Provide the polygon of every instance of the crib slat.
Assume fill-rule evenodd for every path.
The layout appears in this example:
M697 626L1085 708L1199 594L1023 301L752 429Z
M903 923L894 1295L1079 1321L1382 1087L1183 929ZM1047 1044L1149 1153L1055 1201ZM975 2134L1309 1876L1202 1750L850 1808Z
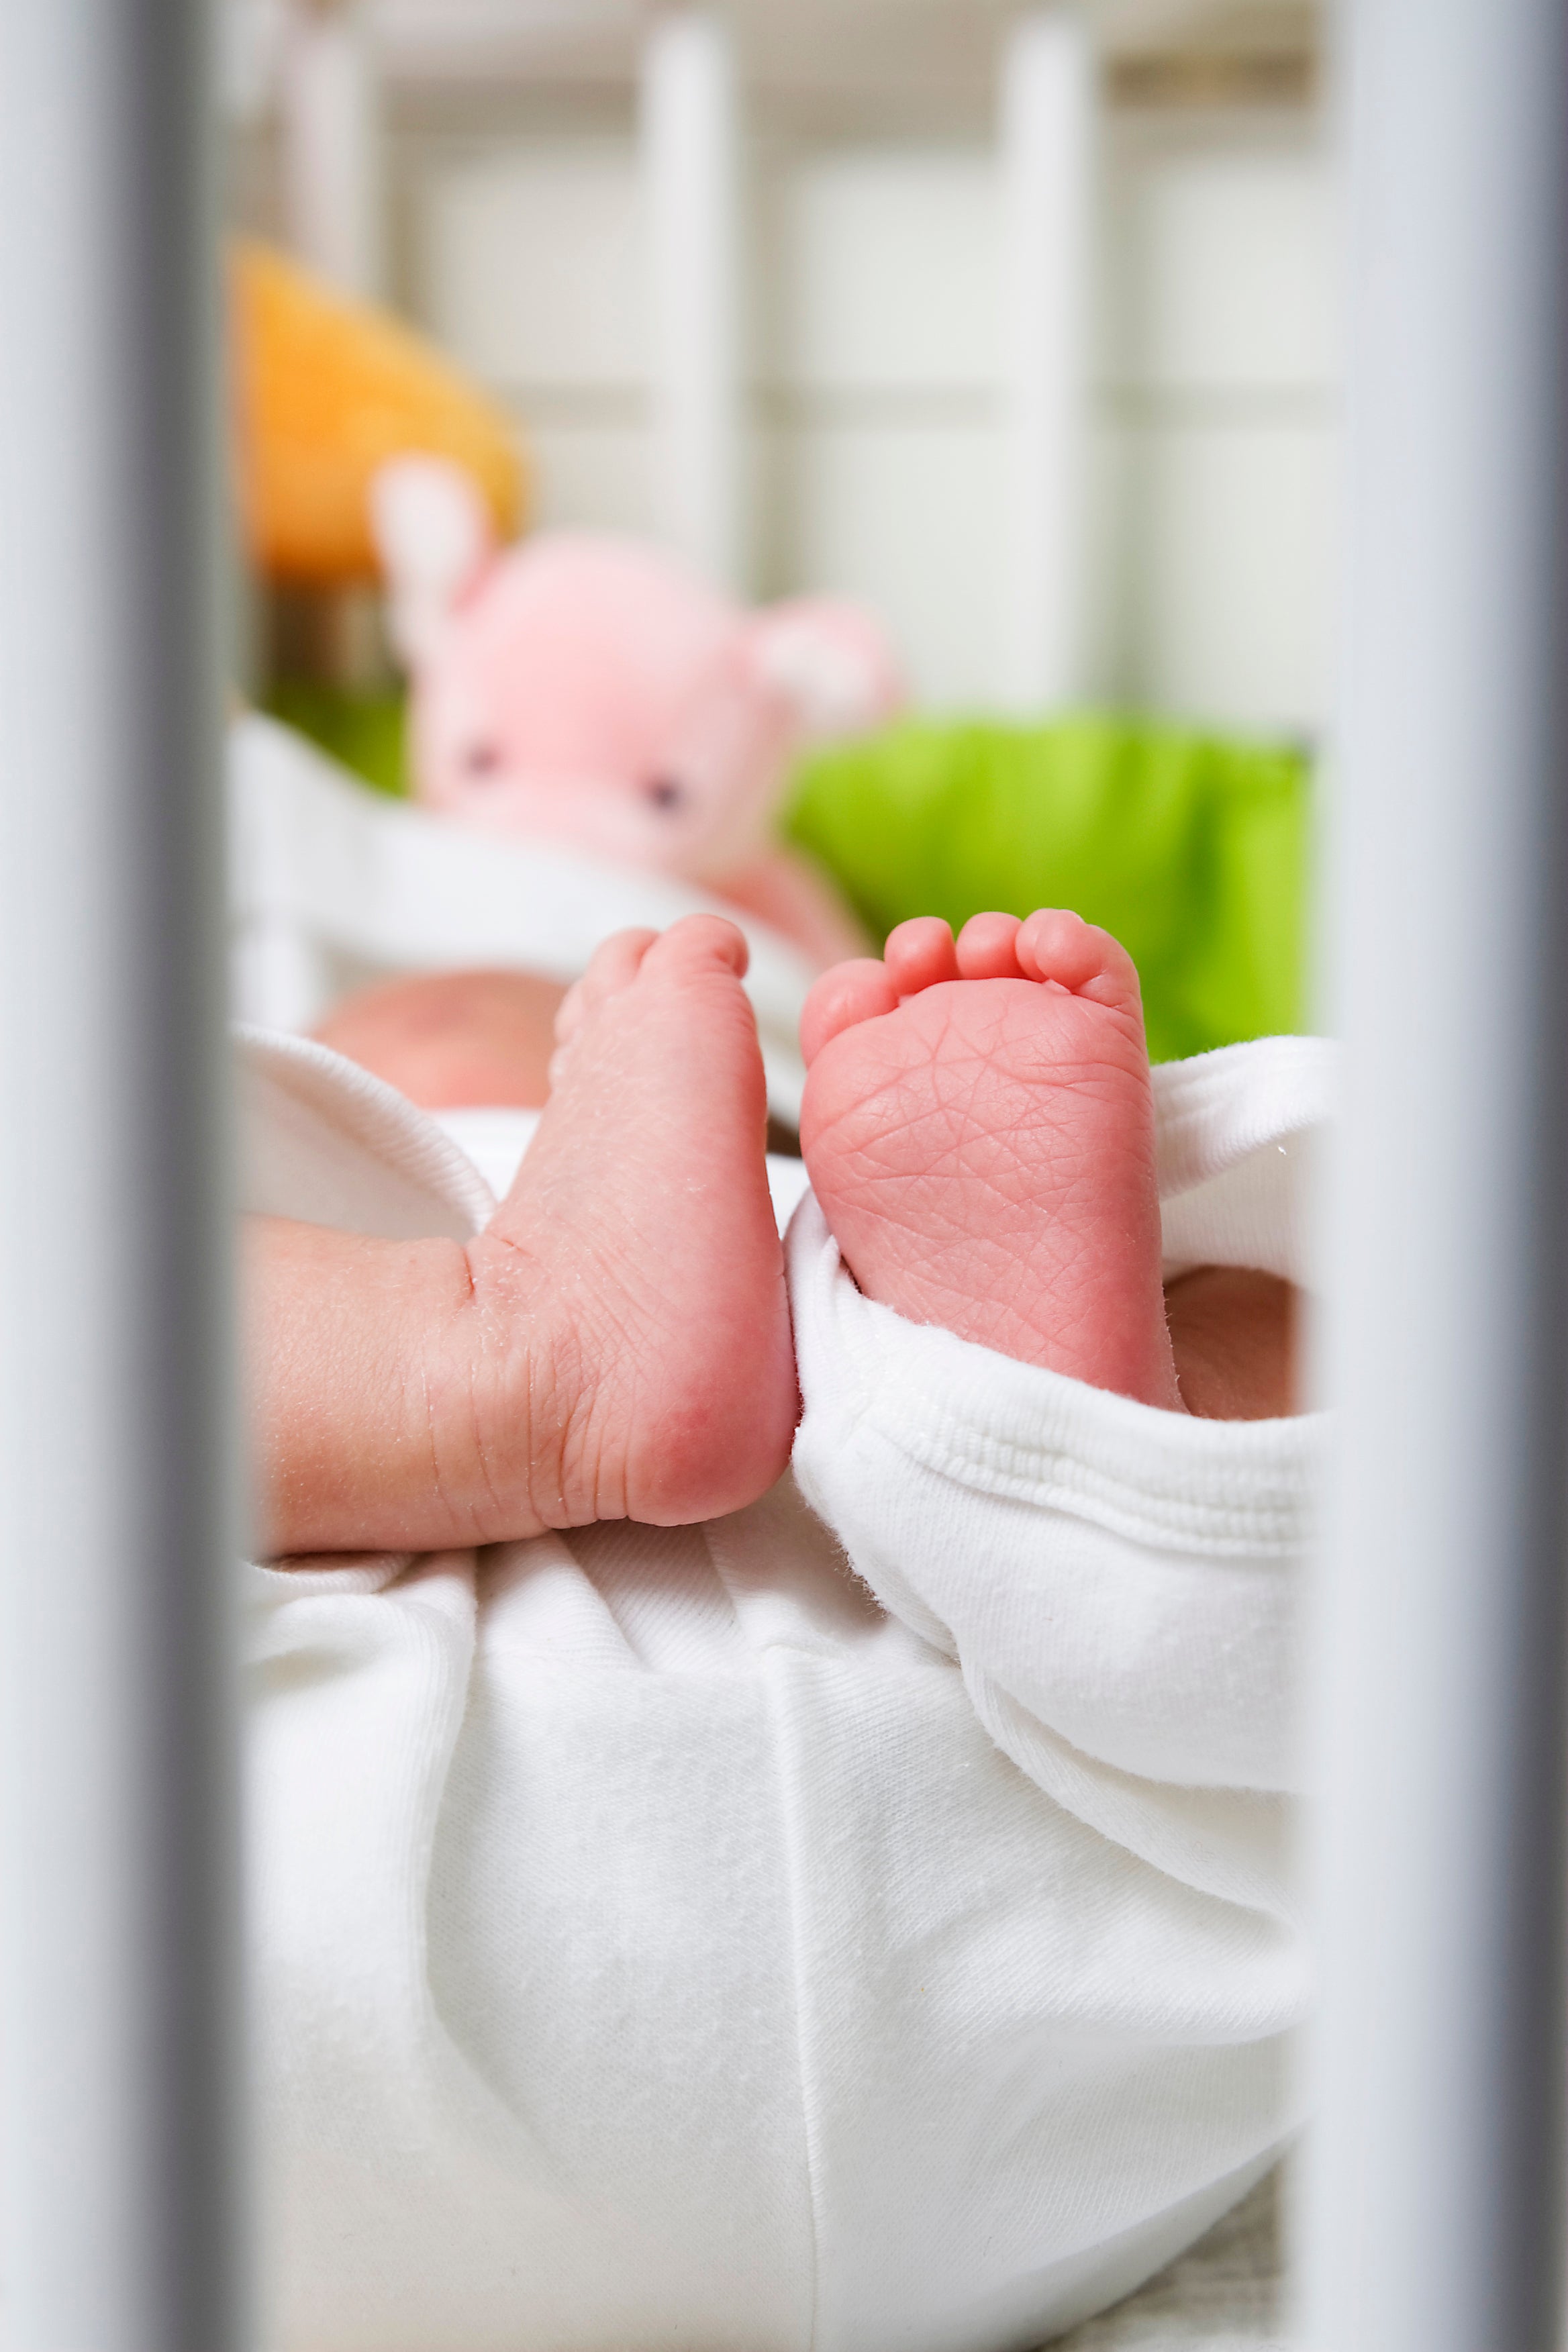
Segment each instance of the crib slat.
M1347 247L1353 286L1347 694L1337 767L1334 966L1350 1057L1327 1375L1346 1419L1324 1626L1320 1872L1327 1953L1318 2125L1308 2195L1305 2340L1331 2352L1543 2352L1558 2341L1565 1530L1563 1469L1568 1417L1568 739L1565 735L1564 457L1568 19L1552 0L1355 0L1347 11L1353 167Z
M1092 245L1096 180L1097 77L1088 20L1080 9L1058 5L1020 16L1006 43L1002 76L1000 157L1003 217L1001 346L1004 353L1006 475L1007 605L1000 688L1005 706L1032 717L1081 693Z
M284 16L279 82L281 174L289 244L303 262L342 290L371 300L383 295L385 271L384 161L380 100L374 35L363 0L329 8L294 5Z
M744 595L750 584L744 488L741 268L740 100L731 36L718 13L687 7L656 17L647 36L642 67L641 113L642 172L649 253L657 503L661 531L671 546L717 585Z
M246 2341L238 2188L237 1843L229 1619L234 1596L218 766L221 571L215 558L219 446L206 8L195 0L0 0L0 2263L8 2343L100 2352L232 2352Z

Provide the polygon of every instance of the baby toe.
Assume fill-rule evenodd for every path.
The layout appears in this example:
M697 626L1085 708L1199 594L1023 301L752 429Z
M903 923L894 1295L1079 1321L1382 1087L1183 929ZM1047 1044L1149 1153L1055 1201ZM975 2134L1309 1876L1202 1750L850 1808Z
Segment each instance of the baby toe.
M957 940L955 950L959 975L966 981L1019 977L1020 969L1015 945L1020 928L1018 918L1002 912L987 912L975 915L964 925Z
M883 963L875 958L851 960L833 967L815 982L803 1007L800 1028L801 1053L808 1068L829 1040L856 1024L897 1010L900 994Z
M937 983L956 979L959 971L951 926L935 916L912 918L898 925L887 938L883 959L889 980L900 997L915 994Z
M723 917L703 913L682 918L659 935L649 935L650 944L638 962L644 962L650 972L694 971L719 967L742 978L750 963L747 940L738 926Z
M597 947L586 969L563 1001L560 1017L567 1017L567 1009L576 999L576 1008L570 1017L574 1026L599 1004L628 985L659 935L652 929L632 928L613 934Z
M1136 968L1128 953L1110 933L1066 909L1038 909L1018 929L1016 950L1018 965L1026 977L1058 985L1070 992L1119 1010L1138 1010L1141 995Z

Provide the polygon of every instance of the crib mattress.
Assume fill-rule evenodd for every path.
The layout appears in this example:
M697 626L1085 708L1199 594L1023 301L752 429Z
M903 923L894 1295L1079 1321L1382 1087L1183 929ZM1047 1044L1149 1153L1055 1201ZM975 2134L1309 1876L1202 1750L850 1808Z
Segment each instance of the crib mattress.
M1194 2246L1125 2301L1061 2337L1053 2352L1286 2352L1287 2341L1279 2170L1267 2177Z

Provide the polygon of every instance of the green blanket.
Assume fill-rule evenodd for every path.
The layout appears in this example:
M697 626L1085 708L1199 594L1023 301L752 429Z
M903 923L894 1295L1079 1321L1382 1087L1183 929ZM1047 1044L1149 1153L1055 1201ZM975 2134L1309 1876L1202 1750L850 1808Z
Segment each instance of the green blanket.
M265 698L264 708L274 717L295 729L376 790L393 798L408 793L405 743L405 697L401 688L390 688L376 693L355 693L302 679L286 678L275 682Z
M1310 772L1305 755L1137 720L1085 716L1041 727L911 720L870 741L817 755L803 771L785 825L790 837L830 870L878 939L909 915L937 912L957 926L976 911L1066 905L1114 932L1140 966L1152 1055L1161 1061L1302 1025Z

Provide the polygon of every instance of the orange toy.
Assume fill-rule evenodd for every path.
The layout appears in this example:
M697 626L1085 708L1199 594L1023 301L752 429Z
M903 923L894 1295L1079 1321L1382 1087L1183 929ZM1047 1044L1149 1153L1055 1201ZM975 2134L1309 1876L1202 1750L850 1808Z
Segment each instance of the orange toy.
M371 531L368 489L372 477L388 458L410 453L446 457L460 466L481 491L498 537L511 538L522 521L528 481L515 426L503 410L478 393L434 347L383 310L346 299L264 245L238 242L230 250L229 275L238 415L239 504L249 552L257 568L273 578L323 585L374 578L380 570Z

